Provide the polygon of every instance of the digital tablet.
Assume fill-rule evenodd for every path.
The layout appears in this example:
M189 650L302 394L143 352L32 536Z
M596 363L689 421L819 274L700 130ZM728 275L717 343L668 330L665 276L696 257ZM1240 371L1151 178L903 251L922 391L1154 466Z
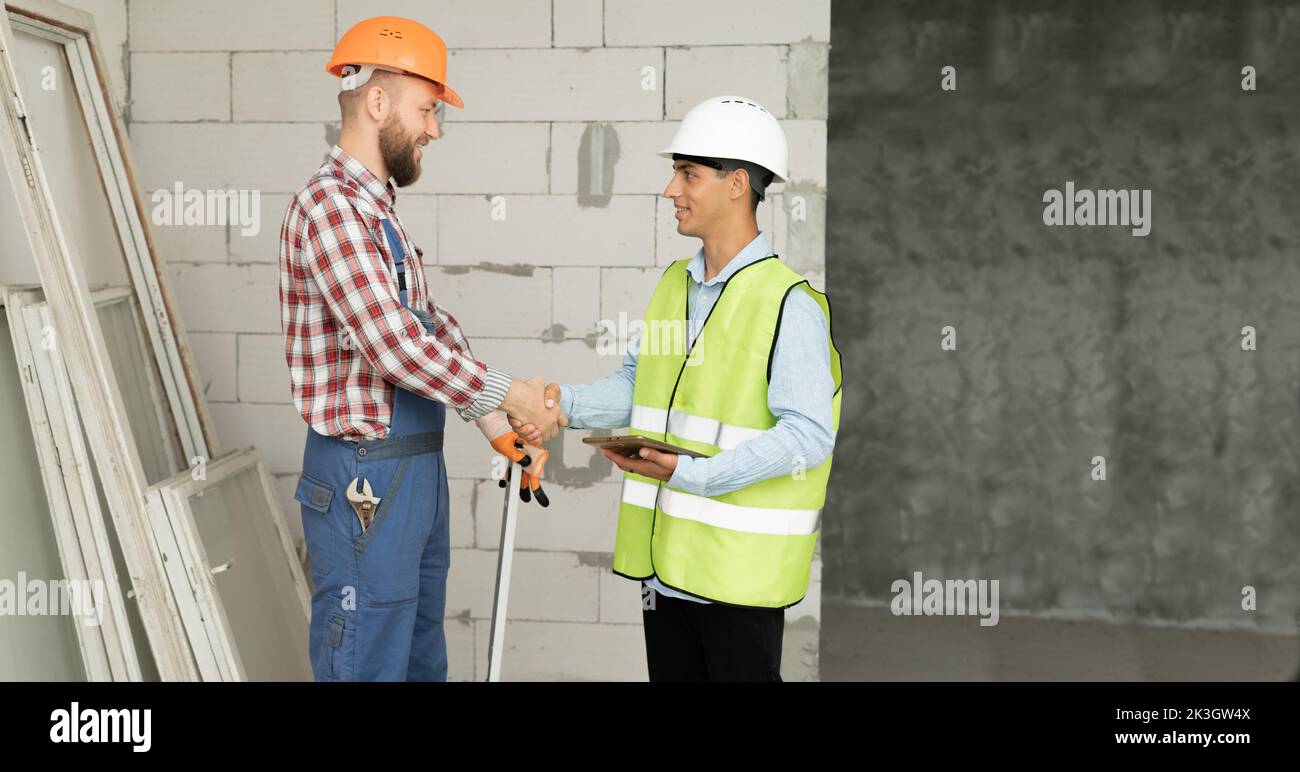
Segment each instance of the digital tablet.
M705 454L646 437L629 435L627 436L595 436L581 438L584 443L595 445L602 448L608 448L628 457L637 457L640 449L646 447L665 452L669 452L697 458L706 458Z

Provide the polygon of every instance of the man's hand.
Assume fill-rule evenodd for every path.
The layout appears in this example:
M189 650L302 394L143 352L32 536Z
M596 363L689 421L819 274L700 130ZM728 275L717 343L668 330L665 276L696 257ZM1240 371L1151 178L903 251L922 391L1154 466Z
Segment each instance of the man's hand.
M511 426L525 443L532 445L540 445L543 441L542 432L538 426L519 420L512 416L509 418ZM555 383L551 383L546 386L544 394L546 408L555 410L557 415L557 427L568 427L568 416L559 408L560 396L560 386Z
M666 482L671 478L677 466L678 455L674 453L663 452L648 448L641 448L639 452L639 458L630 458L607 448L601 448L602 454L625 472L631 472Z
M501 405L509 416L511 425L527 444L538 445L551 439L558 433L561 412L558 407L545 407L545 398L544 381L538 376L527 381L513 380L510 389ZM519 426L531 427L532 431L527 433L519 431Z

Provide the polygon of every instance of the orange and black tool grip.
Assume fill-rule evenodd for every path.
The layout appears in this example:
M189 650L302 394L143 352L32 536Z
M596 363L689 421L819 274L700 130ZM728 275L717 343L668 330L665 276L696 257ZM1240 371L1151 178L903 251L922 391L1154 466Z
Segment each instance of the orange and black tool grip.
M522 468L528 468L532 462L530 455L523 450L523 446L514 432L507 432L490 441L490 445L499 453L507 458L512 464L518 462ZM498 484L501 488L507 487L511 474L511 470L508 466L505 478L501 479Z
M499 453L504 456L512 463L517 462L523 467L528 467L531 463L531 458L523 449L523 445L519 440L517 434L513 432L507 432L489 441L490 445Z
M532 474L526 471L521 475L520 486L520 497L525 503L530 502L534 496L541 507L549 507L549 499L543 490L540 483L540 479Z

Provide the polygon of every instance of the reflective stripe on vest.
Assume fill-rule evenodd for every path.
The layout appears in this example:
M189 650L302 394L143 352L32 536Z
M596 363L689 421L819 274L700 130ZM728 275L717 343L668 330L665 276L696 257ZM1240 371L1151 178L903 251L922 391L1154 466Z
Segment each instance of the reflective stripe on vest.
M822 510L783 509L737 506L716 500L642 482L638 480L629 479L624 481L622 502L647 509L659 508L668 515L740 532L785 535L806 535L815 533L819 529Z
M666 410L634 404L631 417L631 428L646 432L661 432L667 422L669 433L690 440L716 446L721 450L732 450L743 442L761 435L764 430L724 424L717 420L693 415L674 409L670 417Z

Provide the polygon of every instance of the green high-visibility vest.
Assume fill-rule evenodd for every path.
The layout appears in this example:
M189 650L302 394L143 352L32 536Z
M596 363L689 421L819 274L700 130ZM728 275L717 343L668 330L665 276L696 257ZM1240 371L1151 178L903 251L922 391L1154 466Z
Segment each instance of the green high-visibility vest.
M767 401L771 362L782 310L790 293L804 291L814 298L831 324L828 298L772 255L741 268L726 283L688 354L687 300L690 281L685 259L674 262L664 273L649 303L640 337L630 431L713 456L777 425ZM614 572L637 581L655 576L665 585L705 599L740 606L783 608L797 603L806 593L832 459L828 458L815 468L799 468L721 496L699 497L644 476L625 472L613 561ZM830 341L831 368L836 390L832 399L834 427L839 425L842 377L839 353Z

